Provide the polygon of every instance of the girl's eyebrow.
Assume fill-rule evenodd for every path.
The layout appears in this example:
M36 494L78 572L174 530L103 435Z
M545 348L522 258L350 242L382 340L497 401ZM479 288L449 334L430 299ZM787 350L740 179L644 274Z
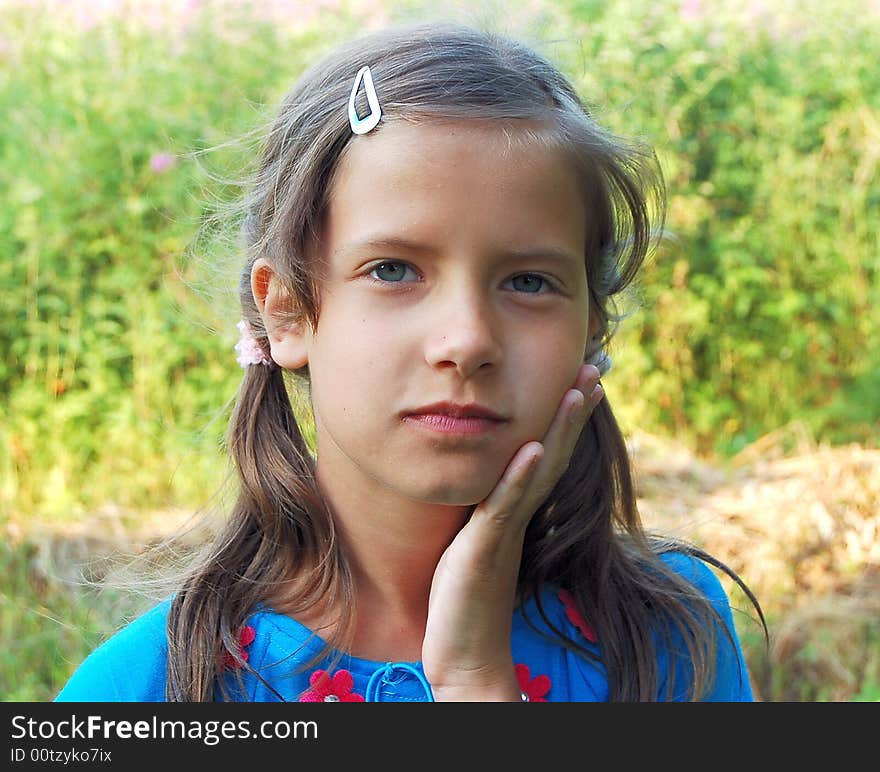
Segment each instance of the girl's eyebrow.
M435 256L439 253L435 247L399 237L391 236L379 236L344 245L337 250L336 254L352 254L380 250L414 253L429 256ZM532 247L520 249L506 249L498 254L502 256L519 259L551 258L580 265L584 259L584 255L579 255L563 248L552 246L545 247Z

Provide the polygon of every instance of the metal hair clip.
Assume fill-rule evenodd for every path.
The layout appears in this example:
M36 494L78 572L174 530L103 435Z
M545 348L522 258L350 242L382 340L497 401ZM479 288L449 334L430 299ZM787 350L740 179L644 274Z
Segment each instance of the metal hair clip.
M365 134L375 128L381 117L382 113L369 66L364 66L358 72L351 91L348 106L348 113L352 131L356 134ZM362 79L363 81L370 110L369 114L363 118L359 118L355 105L356 98Z

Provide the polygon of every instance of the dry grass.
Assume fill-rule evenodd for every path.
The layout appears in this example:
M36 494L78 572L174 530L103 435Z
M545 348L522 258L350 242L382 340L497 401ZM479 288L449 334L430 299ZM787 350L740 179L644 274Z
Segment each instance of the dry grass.
M749 447L722 469L702 462L680 447L647 435L634 435L631 440L641 512L647 526L693 540L733 568L755 592L771 622L771 648L765 655L756 644L749 652L757 689L767 700L843 700L880 698L880 451L854 446L835 448L813 446L796 424L766 437Z

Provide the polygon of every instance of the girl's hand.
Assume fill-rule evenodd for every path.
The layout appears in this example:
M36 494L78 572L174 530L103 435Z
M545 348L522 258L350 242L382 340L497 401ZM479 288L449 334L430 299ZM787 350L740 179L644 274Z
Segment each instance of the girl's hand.
M584 364L573 387L564 394L556 415L542 442L530 441L518 450L491 494L476 507L471 517L441 557L433 577L425 637L422 648L422 664L437 701L521 700L510 647L510 638L516 588L526 527L539 506L543 503L567 467L584 424L603 395L598 368Z

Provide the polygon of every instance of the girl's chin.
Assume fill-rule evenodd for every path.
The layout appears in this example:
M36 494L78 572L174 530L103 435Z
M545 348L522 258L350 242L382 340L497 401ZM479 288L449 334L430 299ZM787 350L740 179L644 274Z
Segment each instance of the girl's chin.
M494 486L485 484L468 486L458 485L451 486L447 481L439 481L436 485L425 486L423 482L412 490L411 497L415 500L428 504L455 507L467 507L476 505L487 498Z
M465 505L473 505L482 502L490 495L505 473L507 464L498 465L497 460L481 465L478 469L475 464L471 463L464 469L459 470L458 474L448 474L438 481L441 491L450 504ZM453 480L452 486L448 483Z

